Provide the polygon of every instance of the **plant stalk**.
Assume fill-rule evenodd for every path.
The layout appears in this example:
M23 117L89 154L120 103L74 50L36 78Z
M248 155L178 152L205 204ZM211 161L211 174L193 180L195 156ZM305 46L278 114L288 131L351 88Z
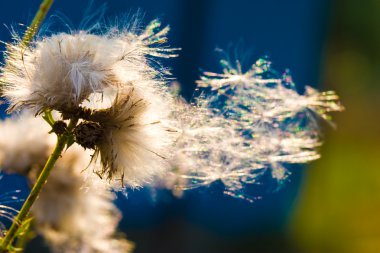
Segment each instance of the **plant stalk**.
M45 18L50 8L54 1L55 0L43 0L43 1L40 6L38 11L35 16L30 25L26 31L24 36L22 40L22 42L25 46L29 46L30 42L37 32L41 24Z
M54 150L50 156L39 176L30 193L28 197L24 203L20 211L13 222L11 228L6 232L6 236L3 239L0 248L0 252L5 252L9 246L13 241L17 231L24 220L27 216L32 206L37 199L42 189L46 182L48 177L56 162L60 158L61 154L64 149L68 139L68 134L64 134L59 137Z

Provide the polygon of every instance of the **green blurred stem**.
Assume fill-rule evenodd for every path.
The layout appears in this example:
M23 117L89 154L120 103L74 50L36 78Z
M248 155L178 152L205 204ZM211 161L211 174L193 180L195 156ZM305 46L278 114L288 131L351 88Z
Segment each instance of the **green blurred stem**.
M31 43L30 42L37 32L41 24L45 18L50 8L54 1L55 0L44 0L41 4L39 9L27 30L22 40L22 43L26 46L27 46Z
M65 147L68 137L65 133L64 135L58 137L58 141L57 142L54 150L50 156L41 173L38 178L29 195L18 214L9 230L7 231L6 235L3 239L2 243L0 247L1 252L5 252L9 246L13 241L17 231L20 225L24 221L28 214L32 206L36 200L45 184L50 173Z
M42 117L52 128L55 122L54 118L53 118L51 110L45 110L44 115Z
M24 252L25 248L25 247L30 240L34 238L34 233L30 230L32 225L31 222L32 222L32 218L28 218L24 221L26 224L19 228L19 231L17 231L17 241L14 250L16 252Z
M67 128L67 132L59 136L55 147L52 153L48 159L38 178L31 191L28 197L24 203L20 211L13 222L12 226L10 228L7 232L5 237L4 237L0 246L0 252L5 253L10 245L14 240L18 230L20 226L24 221L27 217L31 208L38 197L43 187L46 183L48 177L55 164L60 157L63 151L71 136L71 132L75 127L77 123L77 120L71 120Z

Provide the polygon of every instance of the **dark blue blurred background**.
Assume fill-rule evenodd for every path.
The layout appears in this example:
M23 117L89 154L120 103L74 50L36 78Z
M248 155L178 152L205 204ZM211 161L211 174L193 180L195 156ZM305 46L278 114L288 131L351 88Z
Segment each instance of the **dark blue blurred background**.
M107 4L106 17L111 19L116 16L132 13L139 9L145 14L143 19L146 23L157 17L172 27L169 36L171 46L182 48L179 58L167 62L172 66L174 76L182 84L184 97L190 98L202 69L216 71L221 71L218 64L219 56L215 51L217 47L228 49L231 44L244 44L243 48L250 49L253 53L247 66L259 57L268 56L276 70L290 69L294 79L301 89L306 84L313 86L318 84L319 72L325 38L325 26L329 16L328 0L268 0L264 1L248 0L123 0L108 0ZM128 192L127 197L120 195L117 203L124 215L120 228L137 245L135 253L152 252L210 253L275 252L297 252L285 229L300 187L302 175L300 168L292 168L292 174L286 185L277 191L273 191L273 182L266 180L263 186L249 188L250 194L264 197L254 203L223 196L221 184L215 183L209 187L187 192L182 199L176 199L169 191L160 190L152 193L150 189ZM13 0L0 2L0 23L7 25L29 24L39 4L38 0L32 1ZM75 25L79 24L89 5L89 1L56 0L50 14L62 13ZM10 177L5 187L4 180L0 182L1 192L16 187L27 187L24 181L22 185L19 178ZM0 25L0 40L10 41L10 34L6 26ZM36 241L28 252L42 252ZM93 4L94 8L100 7L105 1L96 0Z

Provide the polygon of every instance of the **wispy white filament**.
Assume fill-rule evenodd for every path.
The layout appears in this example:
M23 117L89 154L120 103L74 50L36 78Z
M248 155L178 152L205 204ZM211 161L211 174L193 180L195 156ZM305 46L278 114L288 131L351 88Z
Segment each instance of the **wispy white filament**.
M262 175L269 171L274 179L280 182L287 178L289 173L286 167L290 164L300 164L309 162L320 158L318 148L321 144L318 123L318 117L330 120L329 112L342 111L344 107L339 104L338 96L332 91L320 93L311 87L307 87L303 95L298 93L292 80L288 73L280 75L272 69L268 61L260 59L248 71L243 72L240 62L236 61L236 67L226 60L221 61L224 68L222 74L205 72L198 83L199 87L205 91L205 95L198 97L195 108L186 108L179 112L183 133L182 138L177 143L177 155L174 161L173 174L181 188L185 189L208 185L216 181L220 181L224 184L226 194L252 201L254 197L243 193L247 184L259 184ZM169 177L170 185L176 181ZM207 88L211 91L207 93Z
M11 191L6 191L1 193L0 196L0 236L4 236L4 235L6 231L6 227L4 223L1 221L7 220L13 222L19 211L15 208L11 206L11 204L18 203L23 201L23 199L21 199L19 195L21 191L22 190L9 190ZM4 183L3 182L4 178L4 174L0 174L0 182Z

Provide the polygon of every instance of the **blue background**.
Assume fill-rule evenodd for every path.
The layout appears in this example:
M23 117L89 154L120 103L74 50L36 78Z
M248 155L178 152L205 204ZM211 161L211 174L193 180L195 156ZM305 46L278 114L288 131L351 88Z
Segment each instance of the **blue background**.
M202 69L216 71L220 71L218 63L219 55L214 52L216 47L228 49L231 44L244 44L243 48L250 49L253 53L247 62L247 66L261 56L267 56L272 60L274 68L280 71L289 68L300 89L306 84L313 86L318 84L320 64L324 45L326 25L329 13L328 1L316 0L268 0L264 1L232 0L155 0L108 0L105 16L111 19L116 16L132 13L139 9L145 14L143 19L146 23L157 17L172 27L169 36L171 46L182 48L179 58L167 62L173 68L173 74L183 86L183 95L188 98L192 95L195 85L194 81L198 79ZM119 226L137 246L136 252L209 252L297 252L286 234L287 219L291 212L299 190L302 177L300 168L292 168L293 173L286 185L277 191L273 191L270 180L266 180L263 186L250 188L252 195L261 195L263 199L252 203L222 195L222 187L218 182L208 187L189 192L181 199L174 198L170 192L160 190L152 193L150 189L128 192L127 198L121 194L116 202L125 215ZM14 0L0 3L0 23L17 27L19 22L28 25L38 7L38 1L28 1ZM80 23L89 5L89 1L58 0L52 7L51 14L63 13L73 24L74 28ZM5 191L16 187L26 189L26 183L14 176L0 182L0 190ZM10 34L6 26L0 26L0 40L10 41ZM29 252L41 252L38 240L30 247ZM94 9L99 8L105 1L94 1Z

